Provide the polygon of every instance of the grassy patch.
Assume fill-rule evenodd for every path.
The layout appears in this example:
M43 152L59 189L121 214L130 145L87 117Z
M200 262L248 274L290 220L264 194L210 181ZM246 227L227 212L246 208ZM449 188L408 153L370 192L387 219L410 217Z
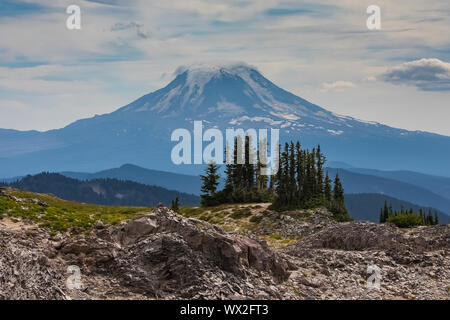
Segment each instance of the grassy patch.
M242 207L236 204L222 204L222 205L210 207L181 207L179 211L180 214L188 218L194 218L209 222L215 224L225 224L225 218L228 217L233 219L238 220L244 219L252 215L250 207Z
M225 205L221 205L216 207L188 207L182 206L179 210L179 214L180 214L187 218L195 218L201 220L206 221L213 224L224 224L224 219L227 214L225 210L230 207Z
M285 237L278 233L273 233L269 235L260 236L260 238L266 241L270 247L275 248L283 248L297 242L301 239L301 236L297 236Z
M234 208L231 214L230 215L231 218L236 219L242 219L251 216L251 209L247 207L242 207L244 208Z
M274 240L281 240L282 238L281 234L277 233L273 233L269 235L270 238Z
M8 190L4 193L23 199L23 202L17 202L5 197L0 196L0 214L7 213L13 221L19 218L30 220L42 227L47 227L53 231L66 231L71 227L86 229L92 227L98 220L102 220L106 224L114 224L151 212L152 208L134 207L122 207L104 206L72 202L59 199L50 195L38 194L13 190ZM34 203L30 199L37 199L48 204L48 208Z

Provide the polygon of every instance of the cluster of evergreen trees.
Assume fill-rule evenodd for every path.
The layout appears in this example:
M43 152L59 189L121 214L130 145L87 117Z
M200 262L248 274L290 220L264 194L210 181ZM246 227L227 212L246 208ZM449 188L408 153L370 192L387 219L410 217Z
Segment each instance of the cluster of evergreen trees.
M435 225L439 224L438 213L436 211L433 216L431 209L429 209L427 214L421 207L419 213L415 213L412 208L408 210L402 207L400 210L393 210L392 204L388 205L386 201L383 208L380 211L380 223L390 222L394 222L401 220L408 220L415 225Z
M234 142L233 164L226 164L225 173L225 186L223 190L217 191L220 177L218 173L220 166L210 163L206 169L205 174L201 176L203 184L201 188L202 194L200 203L204 206L211 206L226 203L242 203L265 202L271 202L274 198L274 187L275 179L271 179L266 175L262 174L262 170L265 166L261 163L255 150L251 150L250 139L247 135L243 144L238 136ZM242 153L239 152L238 144L242 144ZM255 162L250 160L255 154L257 158ZM251 163L256 162L256 164Z
M302 150L299 142L295 143L291 142L285 144L284 149L280 156L280 161L277 179L276 192L277 196L272 206L273 208L282 210L300 208L310 208L320 206L325 206L338 216L344 217L348 215L344 200L344 189L337 173L332 188L332 182L327 173L324 174L325 157L321 151L320 145L311 150Z
M311 150L302 150L299 142L292 142L284 144L284 151L279 154L278 173L269 176L261 173L265 167L258 158L255 165L250 160L251 155L249 137L246 137L242 154L244 158L238 164L238 139L235 140L234 151L234 164L226 164L225 177L225 186L223 190L217 192L220 176L218 172L219 166L212 163L208 165L205 174L201 176L203 182L202 191L202 206L209 206L227 203L272 202L271 208L279 211L284 210L310 208L320 206L328 207L338 218L345 220L349 219L344 200L344 191L338 175L334 178L334 184L324 170L325 158L321 151L320 146Z

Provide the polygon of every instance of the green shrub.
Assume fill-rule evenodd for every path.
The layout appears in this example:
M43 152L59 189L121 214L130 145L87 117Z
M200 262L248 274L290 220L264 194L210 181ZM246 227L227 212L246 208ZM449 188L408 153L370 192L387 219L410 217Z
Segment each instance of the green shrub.
M273 233L269 235L270 238L276 240L281 240L282 238L281 234L277 233Z
M388 218L387 222L395 224L397 227L404 228L418 226L422 225L422 218L419 216L415 214L408 213L408 214L404 213L403 214L393 215L392 215Z
M246 207L247 208L234 209L230 216L231 218L236 219L240 219L245 218L251 216L251 212L250 208Z
M348 213L342 213L338 214L334 214L332 219L338 222L345 222L354 221L354 217L353 219Z

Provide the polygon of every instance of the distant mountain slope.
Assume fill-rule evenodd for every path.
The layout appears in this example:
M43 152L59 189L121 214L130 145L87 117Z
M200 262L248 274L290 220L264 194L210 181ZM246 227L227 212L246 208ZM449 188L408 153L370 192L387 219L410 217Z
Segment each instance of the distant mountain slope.
M354 166L387 170L403 169L450 176L450 137L424 132L404 130L333 113L275 85L254 68L244 64L208 67L195 66L179 69L170 83L163 88L150 93L111 113L77 121L61 129L44 132L28 131L0 130L0 176L18 176L46 171L59 172L64 171L93 172L130 163L159 170L198 175L203 167L191 165L177 166L171 162L171 149L176 144L171 142L171 133L177 128L193 129L193 121L202 120L205 128L217 128L223 131L230 127L248 129L279 128L282 142L292 140L301 140L305 148L320 144L328 158L350 163Z
M201 182L200 176L193 176L174 173L143 168L132 164L126 164L118 168L115 168L94 173L66 172L61 172L62 175L79 180L87 180L111 178L122 180L126 180L133 181L148 185L159 186L171 190L175 190L186 193L198 195L200 194Z
M450 213L450 199L445 198L434 193L424 188L407 183L395 180L364 174L352 172L347 169L341 169L327 168L330 176L334 177L336 173L339 173L346 193L375 193L388 195L395 198L417 204L418 205L428 207L433 207L445 213Z
M384 171L372 169L358 168L349 168L339 167L350 171L369 175L387 178L389 179L396 180L420 186L448 199L450 199L450 178L446 177L442 177L430 175L425 174L411 171Z
M421 208L426 212L428 212L428 207L419 206L409 202L400 200L392 197L380 194L345 194L345 202L350 215L357 220L365 220L375 222L379 222L380 209L384 207L385 200L388 204L392 204L393 210L398 210L402 207L408 209L412 209L417 213ZM433 214L437 210L440 224L450 224L450 216L438 210L431 208Z
M49 193L66 200L97 204L121 206L154 206L160 202L168 205L178 196L182 205L198 205L200 201L198 196L192 195L155 186L149 186L135 182L129 181L123 181L115 179L98 179L87 181L81 181L63 176L55 173L43 173L33 176L27 176L18 182L12 183L8 186L22 190L40 193Z
M11 183L22 179L24 177L22 176L16 176L18 177L4 178L0 178L0 183Z

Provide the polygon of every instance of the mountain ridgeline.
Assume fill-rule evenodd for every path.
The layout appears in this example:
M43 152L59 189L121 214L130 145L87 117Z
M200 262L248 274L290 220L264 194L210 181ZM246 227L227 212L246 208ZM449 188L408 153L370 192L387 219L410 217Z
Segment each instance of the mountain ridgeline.
M450 199L450 178L431 175L415 172L402 170L400 171L385 171L372 169L360 168L355 168L351 167L347 168L329 165L330 167L337 168L343 168L351 172L367 176L374 176L390 180L391 181L396 181L405 182L402 186L403 189L413 185L430 191L434 194L444 198Z
M118 168L114 168L93 173L69 172L61 172L62 175L75 179L80 180L109 179L127 180L137 182L142 184L158 186L171 190L176 190L185 193L199 195L200 193L201 181L199 176L188 175L143 168L132 164L124 164Z
M345 193L345 200L346 206L350 215L357 220L361 220L375 222L379 222L380 209L383 208L385 203L389 203L394 211L401 211L402 209L418 213L421 211L428 213L430 211L434 213L437 212L438 218L440 224L450 224L450 216L443 212L432 207L422 206L386 195L373 193L359 193L361 194Z
M152 207L161 202L168 205L177 197L182 205L199 205L199 197L197 196L163 188L162 187L145 185L136 182L113 179L97 179L86 181L82 181L66 177L56 173L42 173L34 176L29 175L18 181L3 185L22 190L31 192L52 194L65 200L96 204L120 206L145 206Z

